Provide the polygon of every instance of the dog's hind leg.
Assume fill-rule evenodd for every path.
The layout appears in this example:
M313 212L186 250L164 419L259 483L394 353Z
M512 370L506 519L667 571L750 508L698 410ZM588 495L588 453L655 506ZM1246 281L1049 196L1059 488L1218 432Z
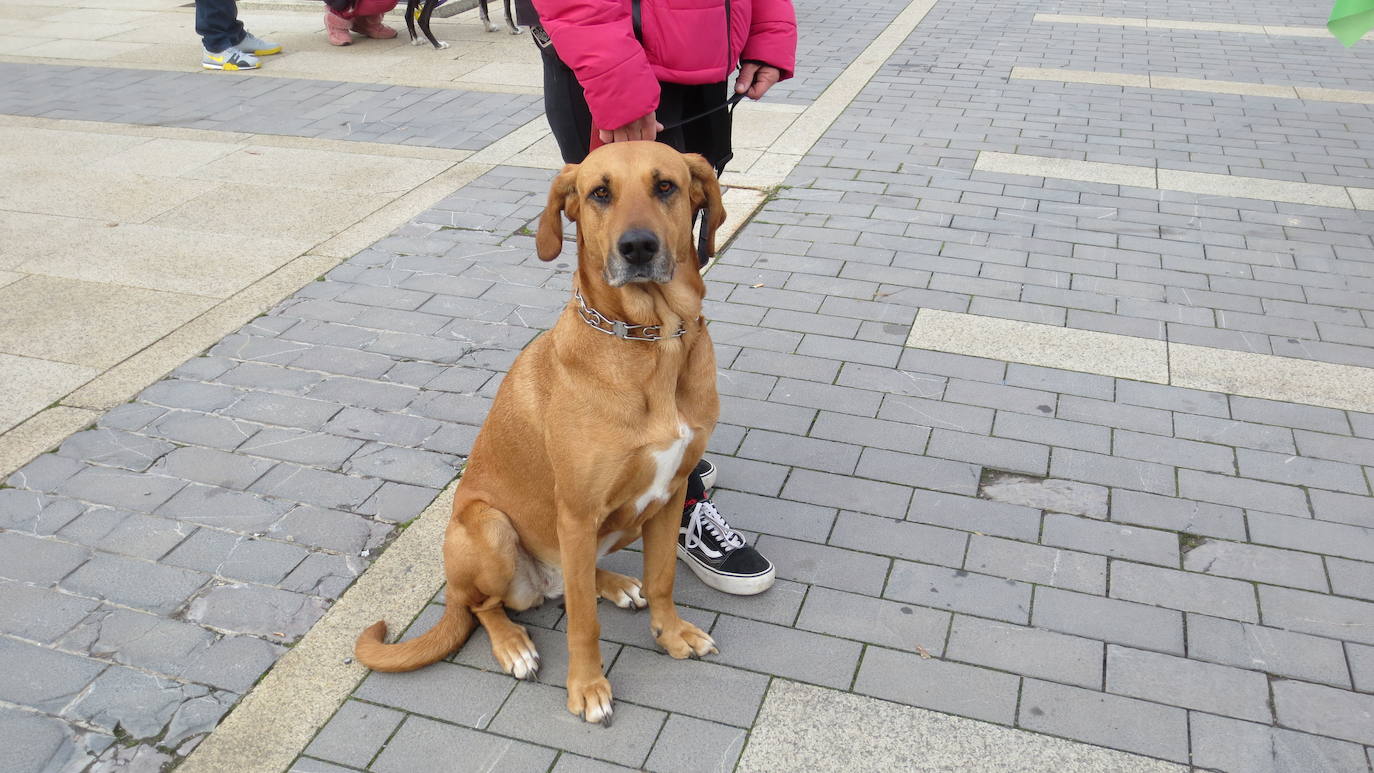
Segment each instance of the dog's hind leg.
M488 6L488 0L479 0L479 16L487 32L495 32L499 28L491 21Z
M405 14L406 25L411 45L420 45L421 40L416 30L416 23L419 17L421 9L421 0L407 0Z
M627 609L641 609L647 606L648 602L643 596L641 582L637 579L606 570L598 568L596 576L597 592L599 597L607 600L619 607Z
M468 558L479 566L473 579L477 590L486 600L472 609L490 637L494 656L504 671L520 679L535 679L540 665L540 657L525 628L512 622L507 615L506 608L525 609L543 602L545 590L541 576L533 560L521 548L518 535L506 515L492 506L473 507L463 524L472 541Z
M521 34L522 28L517 25L514 20L512 10L512 0L503 0L505 20L510 34L515 35Z
M519 679L537 680L540 663L540 657L526 629L510 620L503 605L493 598L494 603L488 608L478 609L475 613L490 637L493 655L504 671Z
M437 4L437 0L423 0L423 8L419 20L419 27L425 36L435 49L445 49L449 47L448 42L437 40L431 30L431 18Z

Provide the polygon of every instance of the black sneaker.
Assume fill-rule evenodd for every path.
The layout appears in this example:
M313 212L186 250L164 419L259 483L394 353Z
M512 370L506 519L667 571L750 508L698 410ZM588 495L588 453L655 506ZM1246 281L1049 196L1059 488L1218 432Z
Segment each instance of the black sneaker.
M767 590L774 583L775 573L773 565L755 549L747 544L743 536L733 530L706 495L702 476L695 470L689 477L689 484L679 536L678 555L703 583L717 590L734 595L754 595Z
M709 461L703 457L697 464L693 471L693 473L701 478L704 489L708 492L714 488L714 484L717 476L717 468Z

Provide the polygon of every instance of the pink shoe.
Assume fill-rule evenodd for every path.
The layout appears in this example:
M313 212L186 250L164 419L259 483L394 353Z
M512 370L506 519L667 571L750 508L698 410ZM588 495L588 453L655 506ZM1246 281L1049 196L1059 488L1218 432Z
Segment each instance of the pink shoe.
M383 14L376 14L367 16L358 16L353 19L352 30L372 39L388 39L397 37L397 31L387 26L382 23Z
M331 45L340 46L351 45L350 22L326 9L324 16L325 27Z

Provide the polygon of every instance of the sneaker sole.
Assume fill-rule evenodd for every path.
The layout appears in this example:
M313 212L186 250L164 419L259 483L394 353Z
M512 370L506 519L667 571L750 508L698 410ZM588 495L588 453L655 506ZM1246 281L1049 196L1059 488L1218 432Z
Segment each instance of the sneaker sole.
M704 488L709 491L714 488L714 483L716 482L717 472L717 468L713 465L707 473L701 476Z
M202 66L204 69L211 70L234 71L258 69L258 66L246 67L242 67L229 63L221 65L202 62Z
M679 544L677 548L678 557L685 562L695 575L705 584L714 589L731 595L746 596L756 595L769 589L774 584L775 570L771 567L764 573L752 576L740 576L724 575L702 565L684 548Z
M280 53L282 49L281 45L270 49L264 49L249 51L245 51L256 56L268 56Z

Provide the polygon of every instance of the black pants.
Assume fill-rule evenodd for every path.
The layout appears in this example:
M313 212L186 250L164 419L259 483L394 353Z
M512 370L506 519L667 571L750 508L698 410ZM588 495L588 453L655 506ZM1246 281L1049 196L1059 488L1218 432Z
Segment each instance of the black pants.
M195 0L195 29L202 36L204 49L214 53L222 51L241 42L246 34L244 26L237 18L236 0Z
M572 69L561 60L551 45L540 48L543 66L545 112L565 163L580 163L589 152L592 130L590 113L583 90ZM719 174L732 157L731 132L732 127L730 110L720 109L687 124L661 132L656 139L682 152L698 153L706 157ZM661 82L660 104L656 112L657 121L666 126L722 105L728 100L727 81L712 84L688 85Z

